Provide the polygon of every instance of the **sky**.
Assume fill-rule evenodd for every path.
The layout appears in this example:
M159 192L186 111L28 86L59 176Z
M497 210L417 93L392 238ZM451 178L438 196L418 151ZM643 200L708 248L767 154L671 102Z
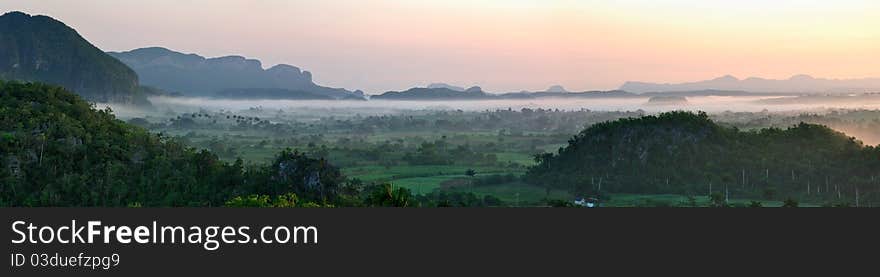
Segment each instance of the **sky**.
M480 85L486 91L501 92L542 89L559 84L571 91L617 89L624 81L679 82L702 80L729 74L742 78L753 76L782 79L801 73L826 78L880 78L880 1L870 0L621 0L615 1L593 0L308 0L162 0L140 1L118 0L1 0L0 10L48 15L66 23L104 51L121 51L157 45L181 52L209 56L240 55L261 60L266 68L281 62L311 71L317 84L363 90L372 94L441 82L462 86Z

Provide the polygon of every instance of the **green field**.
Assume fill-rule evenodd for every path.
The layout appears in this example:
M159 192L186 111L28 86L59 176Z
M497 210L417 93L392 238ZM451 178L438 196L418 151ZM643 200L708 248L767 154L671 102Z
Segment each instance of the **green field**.
M546 200L551 199L573 201L575 197L567 192L559 190L551 190L549 196L544 188L517 182L508 184L488 186L468 187L460 187L452 189L465 192L471 192L481 196L486 195L492 195L499 198L510 206L546 206Z
M521 153L505 152L495 153L499 161L509 162L518 164L526 166L531 166L535 164L533 155Z
M640 194L612 194L609 200L602 203L603 207L635 207L658 206L683 207L688 207L688 199L686 195L668 194L654 194L650 195ZM760 201L763 207L783 207L783 201L752 199L735 199L730 199L729 204L734 205L747 205L752 201ZM699 196L693 196L698 207L705 207L709 206L710 202L708 197L703 195ZM813 203L800 203L799 207L817 207L821 205Z
M405 179L425 177L463 176L468 169L474 169L478 175L504 173L513 173L520 172L520 170L501 167L473 166L452 165L406 165L402 166L392 166L388 167L380 166L369 166L349 167L341 169L346 176L360 179L366 182L398 182Z
M466 175L445 175L441 176L418 177L399 179L391 182L393 185L406 188L412 191L413 194L424 194L440 188L442 183L452 180L468 178Z

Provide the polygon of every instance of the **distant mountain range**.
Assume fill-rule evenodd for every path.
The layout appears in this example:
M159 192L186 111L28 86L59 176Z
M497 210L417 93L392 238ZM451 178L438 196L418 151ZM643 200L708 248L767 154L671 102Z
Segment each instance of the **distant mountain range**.
M487 99L493 98L493 95L483 92L480 87L472 87L462 91L452 89L447 87L435 85L433 88L412 88L405 91L392 91L384 93L380 95L374 95L369 99L386 100L464 100Z
M24 81L28 82L37 81L61 86L82 96L90 101L135 104L148 104L143 94L146 89L139 87L138 75L131 69L116 59L106 54L83 38L73 29L61 22L47 16L33 16L19 12L10 12L0 16L0 79Z
M150 47L124 52L108 52L111 56L115 57L133 69L140 77L141 83L185 96L219 97L234 96L238 98L260 98L268 95L275 99L364 99L363 93L359 91L354 92L339 88L331 88L317 85L313 82L311 73L290 65L280 64L264 70L260 61L239 56L228 56L213 58L207 58L194 54L186 54L159 47ZM255 92L249 96L247 92Z
M465 91L466 89L462 87L448 84L446 83L430 83L426 88L430 89L434 89L443 88L455 91ZM553 85L545 90L540 92L563 93L567 93L570 92L563 87L564 86L559 85ZM532 93L524 90L516 93Z
M431 83L433 84L429 84L426 88L431 89L443 88L455 91L465 91L466 89L462 87L451 85L444 83Z
M560 86L555 86L550 88L546 91L538 92L527 92L529 91L497 94L484 92L480 87L476 86L463 90L454 90L455 87L440 83L436 83L425 87L419 87L413 88L403 91L392 91L386 92L380 95L374 95L369 99L382 100L486 100L509 99L526 99L549 98L599 98L622 97L639 97L638 95L627 92L617 90L611 91L599 91L569 92Z
M0 79L42 82L61 86L78 94L91 101L133 104L148 104L147 96L170 93L185 96L215 97L240 99L365 100L364 92L321 86L313 82L311 73L290 65L280 64L264 70L260 61L239 56L207 58L194 54L186 54L159 47L142 48L124 52L103 52L83 38L73 29L61 22L46 16L33 16L19 12L10 12L0 16ZM619 90L605 91L570 92L557 84L541 92L522 92L498 94L488 93L477 87L465 88L444 83L434 83L422 88L413 88L403 91L390 91L370 99L406 100L530 99L548 97L630 97L662 95L694 96L717 95L735 96L740 95L795 94L840 94L880 92L880 78L848 79L827 79L801 75L782 80L755 78L740 79L728 75L710 80L675 84L663 84L640 82L626 82Z
M544 92L557 93L566 93L570 91L566 90L563 86L559 85L553 85L544 91Z
M728 75L714 79L696 82L673 84L663 84L640 82L626 82L619 90L636 93L660 92L706 91L711 90L756 92L761 93L860 93L880 91L880 78L848 79L830 79L816 78L806 75L797 75L785 80L766 79L753 77L742 80L732 76Z
M673 96L689 97L710 96L775 96L797 94L843 94L880 92L880 78L848 79L830 79L816 78L806 75L797 75L785 80L780 80L757 78L741 79L728 75L710 80L675 84L663 84L640 82L627 82L617 90L572 92L559 85L553 85L543 91L532 92L528 91L505 93L487 93L481 90L467 89L445 83L433 83L423 88L413 88L403 91L392 91L379 95L370 97L372 99L399 100L457 100L480 99L530 99L554 97L559 98L609 98L632 97Z
M237 99L250 99L285 100L356 100L363 101L367 100L363 95L357 94L346 94L338 98L334 96L307 91L275 88L241 88L239 89L228 89L222 90L216 93L215 96L220 98Z
M524 98L528 99L545 98L624 98L639 97L638 95L624 91L618 90L612 90L610 91L594 91L572 92L567 91L563 92L546 91L538 92L524 92L500 94L499 96L503 98Z

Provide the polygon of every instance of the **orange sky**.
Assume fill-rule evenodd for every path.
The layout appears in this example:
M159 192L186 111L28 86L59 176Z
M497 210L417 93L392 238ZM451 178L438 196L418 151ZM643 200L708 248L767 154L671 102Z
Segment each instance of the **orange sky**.
M627 80L677 82L707 79L726 74L744 77L786 78L797 73L836 78L880 77L880 1L860 0L775 0L771 1L651 0L598 1L509 0L381 1L359 0L293 1L271 0L240 1L214 0L173 1L57 0L8 0L0 2L0 11L16 10L49 15L67 23L100 48L115 51L155 45L208 56L238 54L263 60L265 67L284 62L312 71L318 83L376 93L436 82L446 82L463 86L478 85L489 91L541 90L557 83L571 90L614 89Z

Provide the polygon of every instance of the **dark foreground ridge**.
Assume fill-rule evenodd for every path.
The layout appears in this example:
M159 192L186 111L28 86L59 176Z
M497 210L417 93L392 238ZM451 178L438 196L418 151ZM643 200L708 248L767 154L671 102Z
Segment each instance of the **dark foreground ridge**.
M263 166L245 166L241 160L231 163L219 160L216 155L204 150L198 151L168 137L152 134L141 128L117 120L110 110L98 110L76 95L60 87L34 83L0 82L0 184L0 206L222 206L236 196L253 194L279 196L284 195L288 206L321 203L334 203L343 179L337 169L324 160L310 158L297 152L287 151L278 154L275 163Z

